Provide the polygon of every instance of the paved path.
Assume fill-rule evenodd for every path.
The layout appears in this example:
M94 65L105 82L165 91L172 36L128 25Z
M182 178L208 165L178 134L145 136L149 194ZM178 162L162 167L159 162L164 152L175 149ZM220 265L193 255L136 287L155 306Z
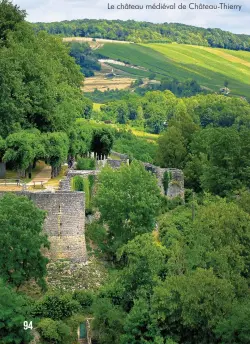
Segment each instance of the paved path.
M51 168L50 166L46 166L31 180L32 181L27 184L29 186L34 186L34 181L36 185L39 185L42 181L43 183L43 184L47 182L51 179Z

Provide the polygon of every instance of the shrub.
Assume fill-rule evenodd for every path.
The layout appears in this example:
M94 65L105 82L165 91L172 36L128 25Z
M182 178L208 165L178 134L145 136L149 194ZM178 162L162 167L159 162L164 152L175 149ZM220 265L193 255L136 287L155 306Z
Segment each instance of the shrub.
M79 158L77 161L76 169L79 170L95 170L96 168L96 160L91 158Z
M83 177L79 176L75 176L73 179L73 190L76 191L84 191L84 181Z
M60 344L72 344L72 336L70 328L64 322L60 321L56 321L49 318L46 318L41 320L38 324L37 328L39 333L40 333L41 337L43 343Z
M37 304L34 308L33 312L35 316L47 318L51 318L55 320L62 320L71 317L71 316L79 311L80 307L79 303L75 300L73 300L72 296L69 294L65 294L61 295L54 293L56 294L51 294L47 295L40 301Z
M73 293L73 299L77 301L81 306L83 309L89 311L91 306L92 306L94 300L94 296L93 292L86 290L78 290Z
M84 191L85 195L85 205L86 209L85 210L87 214L90 213L92 213L91 204L91 188L89 178L85 178L80 176L77 176L73 178L73 190L76 191Z

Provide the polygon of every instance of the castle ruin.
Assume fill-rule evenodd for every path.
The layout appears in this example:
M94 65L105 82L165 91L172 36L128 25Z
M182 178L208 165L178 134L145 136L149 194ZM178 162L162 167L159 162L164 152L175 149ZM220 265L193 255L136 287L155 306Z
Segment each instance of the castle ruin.
M50 192L46 191L36 192L26 192L14 192L15 194L25 196L31 200L41 209L46 211L47 215L44 224L44 232L48 235L51 246L50 250L44 253L52 260L57 260L62 259L69 260L75 263L83 263L87 262L87 255L85 239L85 209L84 192L71 192L62 191ZM0 197L2 197L6 192L0 192Z
M51 246L50 250L44 252L52 261L61 260L67 260L73 263L87 263L87 253L85 239L85 196L84 192L76 192L71 190L71 179L77 176L86 177L90 175L97 176L100 170L91 170L87 171L69 170L65 178L61 180L58 191L51 192L47 190L43 191L35 192L26 191L14 192L15 194L25 196L31 200L41 209L46 211L47 215L44 224L44 232L48 235ZM162 193L171 198L179 197L184 198L184 176L182 170L162 168L147 163L143 163L145 169L155 175ZM105 162L114 168L119 168L124 163L128 163L127 156L121 154L119 160L109 159ZM165 171L171 175L167 190L165 190L163 181ZM4 196L5 192L0 192L0 197Z

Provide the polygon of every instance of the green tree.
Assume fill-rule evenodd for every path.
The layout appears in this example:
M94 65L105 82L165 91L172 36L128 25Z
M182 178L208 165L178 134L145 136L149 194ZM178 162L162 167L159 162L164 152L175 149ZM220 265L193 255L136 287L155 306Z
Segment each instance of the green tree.
M93 136L93 129L89 127L81 125L77 122L71 129L69 135L69 153L68 151L69 157L70 157L76 158L78 154L82 157L87 155L91 150L91 144Z
M0 106L0 135L5 137L10 133L18 126L24 129L32 127L36 127L41 131L69 131L76 118L81 117L83 109L83 98L80 88L82 84L83 77L73 58L69 56L67 47L62 43L61 39L56 38L49 35L45 32L35 33L29 23L21 22L15 25L15 30L8 30L5 48L0 49L0 75L1 83ZM3 25L8 25L8 15L4 20Z
M156 78L156 74L155 73L151 73L149 76L149 80L154 80Z
M123 315L117 328L116 336L121 339L119 343L127 344L132 343L164 343L155 339L160 337L160 333L152 317L150 298L153 292L154 287L164 278L165 269L164 269L167 251L161 244L156 236L151 233L139 235L134 239L128 242L119 252L118 259L123 260L123 268L112 274L106 284L101 290L99 297L97 297L94 313L95 318L94 325L94 330L99 332L101 326L101 336L107 336L113 329L113 314L118 311ZM99 307L99 303L102 303L102 308Z
M88 99L90 98L84 97L83 100L83 117L87 119L90 119L93 108L93 104L92 100Z
M233 285L228 280L224 280L216 277L212 270L197 269L196 271L185 275L179 275L167 277L165 281L155 288L154 295L152 299L152 311L157 319L158 325L160 327L163 337L171 336L177 338L179 343L199 343L203 344L216 343L216 336L214 332L218 323L227 315L230 314L232 303L235 297Z
M52 178L56 177L59 173L61 169L62 164L66 162L67 160L69 149L69 142L68 138L66 134L62 132L56 132L52 133L44 134L43 138L45 147L46 155L46 159L52 168L51 175Z
M39 249L44 247L49 248L49 243L46 236L42 234L43 224L45 217L45 212L37 208L32 201L23 196L17 196L13 194L6 194L0 200L0 243L1 247L0 254L0 275L3 280L14 286L19 287L25 282L34 279L40 287L45 287L45 282L44 277L46 274L46 266L48 259L43 256Z
M174 127L170 127L159 137L158 141L159 147L158 145L157 159L158 164L163 167L174 168L184 168L185 162L187 155L187 151L184 138L181 133L180 129Z
M21 177L25 177L27 169L31 170L34 162L40 158L44 158L45 152L40 133L38 130L34 130L34 132L26 130L28 131L20 131L16 133L11 134L6 138L5 149L5 153L3 157L3 160L10 163L19 174Z
M108 226L108 245L111 253L115 253L117 249L135 237L136 235L152 231L155 225L155 220L159 211L160 203L160 191L155 177L150 175L140 163L136 162L132 162L131 166L125 165L118 170L114 170L109 167L103 169L98 178L98 185L95 199L95 203L101 214L101 220L105 222Z
M94 338L101 342L103 344L110 344L111 342L115 344L120 344L120 337L123 330L123 324L125 313L119 306L114 306L108 298L100 298L93 306L95 317L93 321L93 326L95 330L94 333Z
M93 132L92 140L91 145L91 151L95 153L99 159L106 157L108 157L109 153L110 153L113 146L114 140L113 131L108 128L95 128Z
M206 151L207 155L207 162L203 170L203 173L201 177L201 184L204 190L220 195L224 195L233 190L241 188L242 184L239 174L242 167L240 165L241 159L241 140L238 131L233 128L218 128L214 129L208 129L207 143L207 147Z
M0 47L4 44L6 43L7 35L9 31L12 31L17 29L17 24L24 21L24 20L26 16L26 12L20 9L17 5L13 5L10 1L6 0L1 0L0 3Z
M24 321L31 321L31 308L28 301L21 295L17 293L9 287L0 279L0 296L1 294L0 303L0 336L2 344L21 343L26 344L30 343L32 337L29 331L25 331L23 327Z
M73 43L69 43L70 49L70 56L74 57L76 61L76 62L81 68L81 72L87 77L94 76L94 71L98 71L101 69L101 65L98 61L97 55L96 55L87 42L82 43L76 42L71 42Z
M109 119L112 119L121 124L126 124L129 118L129 109L126 101L124 100L118 100L116 101L110 102L107 104L101 107L101 110L107 114Z

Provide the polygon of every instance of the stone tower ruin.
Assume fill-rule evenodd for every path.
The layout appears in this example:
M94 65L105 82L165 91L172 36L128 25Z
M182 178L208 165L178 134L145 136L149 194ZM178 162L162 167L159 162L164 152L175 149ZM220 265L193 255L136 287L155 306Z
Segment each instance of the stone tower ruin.
M40 192L15 192L15 194L25 196L34 202L40 209L45 210L47 214L44 225L44 231L48 236L51 245L50 250L45 254L52 260L64 259L77 263L83 263L87 261L87 255L85 239L85 207L84 192L60 191L54 192L42 191ZM0 192L0 197L4 196L4 192Z

